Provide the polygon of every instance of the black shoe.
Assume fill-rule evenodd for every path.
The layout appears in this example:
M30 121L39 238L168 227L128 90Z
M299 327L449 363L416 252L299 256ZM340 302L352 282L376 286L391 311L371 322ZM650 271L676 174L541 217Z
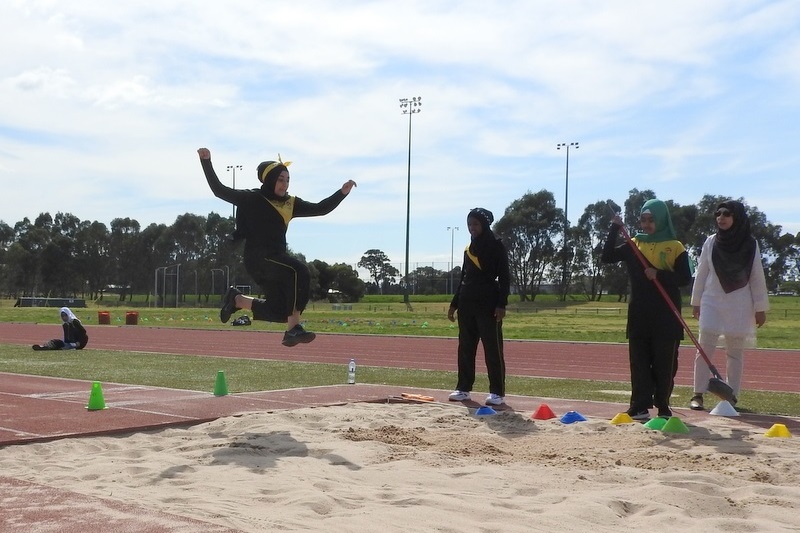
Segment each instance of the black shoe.
M658 411L658 417L661 418L669 418L673 416L673 414L670 408L666 407L664 408L659 408Z
M315 338L315 333L307 331L300 325L298 324L290 330L285 332L282 343L284 346L291 347L301 343L311 343Z
M704 410L704 405L703 398L702 394L695 394L691 399L689 405L691 410Z
M233 286L231 286L224 295L220 312L220 318L221 322L226 323L230 320L231 315L241 308L236 307L235 302L236 296L243 294Z
M639 410L631 408L626 411L629 416L634 420L647 420L650 418L648 410Z
M45 344L41 345L36 344L32 346L33 350L37 351L46 350L58 350L62 349L62 346L59 346L56 341L52 340L48 340ZM60 342L62 341L57 341Z

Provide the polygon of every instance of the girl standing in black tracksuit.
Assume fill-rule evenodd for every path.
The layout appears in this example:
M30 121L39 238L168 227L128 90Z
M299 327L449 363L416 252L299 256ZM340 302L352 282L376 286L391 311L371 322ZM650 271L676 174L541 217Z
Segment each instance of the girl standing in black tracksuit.
M262 162L256 170L262 185L259 189L239 190L226 187L219 180L212 166L210 150L201 147L198 152L207 182L215 196L237 206L235 239L245 239L244 258L246 270L265 293L266 299L256 299L244 295L231 286L224 297L220 317L224 324L235 311L243 308L252 310L254 320L288 323L282 343L287 346L311 342L316 335L304 329L300 323L300 316L310 299L310 274L307 265L287 254L286 232L291 218L319 216L327 214L334 210L357 184L349 179L332 195L318 203L311 203L288 194L290 162L274 161Z
M678 347L683 336L683 327L666 302L654 282L658 280L677 309L681 309L680 287L691 283L692 275L688 255L682 243L677 240L666 203L653 198L643 205L640 217L641 231L632 240L649 264L646 269L626 241L617 246L617 237L623 222L618 214L614 218L600 259L606 263L625 261L631 282L631 296L628 308L626 335L629 341L629 358L631 373L631 391L630 406L627 412L635 421L649 419L649 408L656 405L659 418L673 415L669 406L676 368Z
M499 405L504 402L505 390L505 365L503 353L502 321L505 315L510 288L510 277L507 252L501 240L496 237L489 227L494 219L491 212L482 208L475 208L468 213L467 222L471 242L465 251L461 277L448 311L448 319L453 322L457 311L459 331L458 356L458 381L456 389L449 396L450 401L464 401L470 399L470 393L474 384L477 348L479 340L483 346L489 381L489 394L486 400L486 405Z

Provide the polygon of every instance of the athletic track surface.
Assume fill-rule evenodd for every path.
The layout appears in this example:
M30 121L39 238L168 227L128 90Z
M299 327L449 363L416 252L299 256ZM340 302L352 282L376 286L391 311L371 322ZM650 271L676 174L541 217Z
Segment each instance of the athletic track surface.
M344 365L353 357L359 366L368 366L455 371L457 340L452 338L366 335L320 334L313 343L289 348L280 345L282 334L236 328L219 330L108 325L87 327L91 339L87 349L100 349L312 362ZM507 375L583 379L628 382L630 378L626 344L505 340ZM791 392L800 392L800 350L749 350L746 355L742 389ZM61 332L55 325L0 323L0 343L27 345L43 341ZM694 347L684 346L681 350L676 384L691 386L694 352ZM720 352L715 363L724 378L724 357ZM485 370L482 361L482 348L478 350L478 371Z

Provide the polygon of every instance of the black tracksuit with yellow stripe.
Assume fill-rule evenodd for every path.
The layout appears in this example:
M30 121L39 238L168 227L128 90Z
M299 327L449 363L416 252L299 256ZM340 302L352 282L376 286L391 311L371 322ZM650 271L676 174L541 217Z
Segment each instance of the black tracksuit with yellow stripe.
M669 408L669 402L677 369L677 356L680 342L683 337L683 325L677 318L654 283L646 277L644 268L628 242L616 243L621 227L612 223L600 259L605 263L625 262L631 283L631 290L628 308L626 335L629 341L629 358L631 370L631 409L637 413L653 406L665 411ZM693 280L687 252L683 250L676 258L670 269L658 269L657 278L677 310L681 309L680 287L688 285Z
M288 196L284 201L268 200L259 189L240 190L229 188L221 183L214 170L210 159L201 159L202 168L214 196L237 206L235 238L245 238L244 255L245 269L265 293L265 300L254 300L252 309L254 319L275 322L285 322L295 309L302 312L310 299L310 274L307 265L287 254L286 234L291 218L321 216L330 213L344 200L345 194L338 190L327 198L317 203L307 202L298 197Z
M466 392L472 391L475 379L475 363L478 342L482 341L490 388L489 392L502 397L505 396L505 365L503 351L502 321L497 321L494 315L496 308L503 308L507 306L510 289L510 275L507 252L501 240L492 238L493 244L488 253L484 253L479 261L465 249L461 278L450 306L456 308L459 330L458 359L458 383L455 390Z

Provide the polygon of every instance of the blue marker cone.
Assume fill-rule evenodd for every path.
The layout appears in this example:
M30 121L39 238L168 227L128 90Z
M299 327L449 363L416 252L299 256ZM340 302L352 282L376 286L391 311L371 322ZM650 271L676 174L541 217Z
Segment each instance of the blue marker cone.
M563 415L560 421L565 424L569 424L577 422L586 421L586 418L576 411L569 411Z

